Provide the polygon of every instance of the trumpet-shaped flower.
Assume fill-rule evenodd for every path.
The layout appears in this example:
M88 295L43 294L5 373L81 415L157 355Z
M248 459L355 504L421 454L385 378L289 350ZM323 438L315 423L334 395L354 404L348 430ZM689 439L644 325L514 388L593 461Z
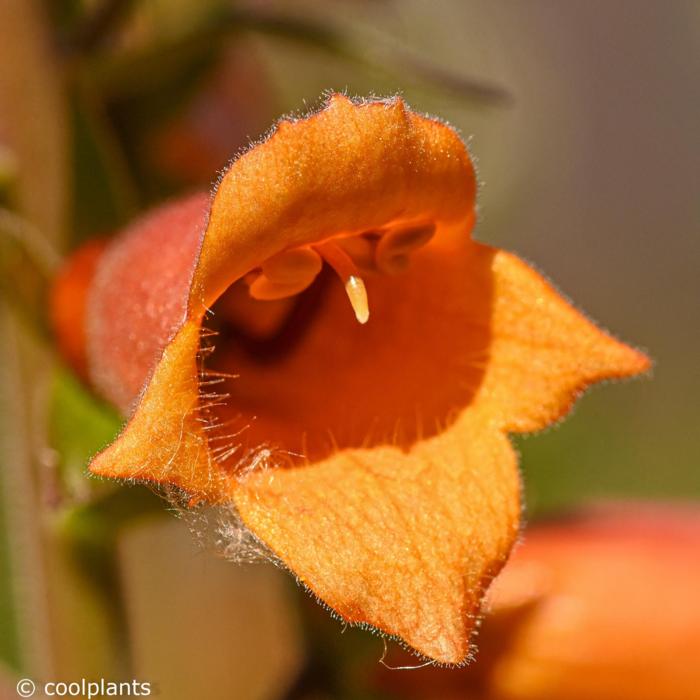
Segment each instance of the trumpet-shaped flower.
M538 430L565 415L578 393L596 381L644 372L648 358L597 329L517 256L473 242L476 182L470 155L454 130L440 121L411 113L399 99L356 103L336 94L319 113L296 121L281 121L270 137L230 164L211 197L197 194L147 215L114 240L102 254L79 302L86 333L86 371L95 387L130 417L120 437L91 462L93 474L176 487L190 503L231 504L245 524L304 584L346 621L368 625L401 639L423 655L447 664L465 661L485 590L504 564L519 530L520 487L516 461L507 433ZM57 324L59 338L77 333L73 324ZM62 283L59 279L54 306L60 308Z

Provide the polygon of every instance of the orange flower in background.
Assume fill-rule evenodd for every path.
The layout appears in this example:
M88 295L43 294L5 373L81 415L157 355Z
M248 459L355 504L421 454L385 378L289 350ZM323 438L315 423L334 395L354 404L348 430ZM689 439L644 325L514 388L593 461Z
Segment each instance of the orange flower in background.
M698 697L700 684L700 604L697 599L700 588L700 509L689 506L629 503L598 506L570 516L528 528L523 542L489 591L488 613L479 634L480 658L477 666L453 672L432 668L420 669L406 675L381 669L375 683L406 700L461 700L468 698L511 700L689 700ZM411 661L396 655L388 660L393 666Z
M496 696L517 700L552 697L581 700L594 697L603 700L689 700L700 695L700 606L697 599L700 588L700 512L696 507L628 504L594 508L564 521L541 525L529 531L525 546L517 550L491 592L493 613L502 616L517 608L521 608L521 624L511 634L509 652L500 659L494 672Z
M470 656L470 639L486 588L506 560L519 530L520 492L516 460L506 433L540 429L565 414L578 394L593 381L643 372L648 358L603 333L574 309L540 276L515 256L472 241L476 183L472 164L463 142L447 124L410 112L399 99L356 103L336 94L317 115L279 123L272 135L229 166L212 197L197 195L152 212L113 241L97 264L86 298L87 371L94 386L130 416L121 436L91 462L93 474L176 487L189 503L232 504L245 524L304 584L348 622L368 624L401 639L423 655L444 663L461 663ZM59 339L79 332L74 325L57 323Z

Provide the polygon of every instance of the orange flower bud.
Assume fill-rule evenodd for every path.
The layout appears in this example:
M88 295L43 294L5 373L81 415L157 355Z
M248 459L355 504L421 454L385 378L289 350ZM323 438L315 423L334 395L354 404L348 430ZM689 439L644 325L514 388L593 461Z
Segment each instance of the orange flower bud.
M50 315L59 349L64 359L77 374L84 379L88 379L86 323L87 294L92 284L98 262L106 247L106 241L98 239L90 242L82 247L72 256L61 270L54 281L50 301Z
M700 509L680 506L628 505L591 509L580 515L531 528L491 591L494 616L507 616L520 607L519 622L509 633L504 652L496 661L492 673L492 696L513 700L556 698L563 700L688 700L700 694L700 556ZM487 621L483 634L489 634Z

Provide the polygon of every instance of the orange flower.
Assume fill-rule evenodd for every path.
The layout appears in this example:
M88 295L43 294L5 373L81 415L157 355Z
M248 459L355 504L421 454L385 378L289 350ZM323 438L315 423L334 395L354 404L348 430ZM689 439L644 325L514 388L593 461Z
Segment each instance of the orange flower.
M469 697L504 700L683 700L697 697L700 684L700 605L697 598L700 587L700 510L696 507L642 504L612 504L587 510L567 518L528 528L523 542L489 591L490 609L479 634L480 662L474 667L451 672L444 669L427 668L404 674L382 670L375 681L406 700L462 700ZM390 661L393 666L408 661L396 655Z
M348 622L368 624L401 639L424 655L445 663L464 662L485 589L506 560L519 529L520 493L516 459L506 433L536 430L563 416L581 390L598 380L635 374L649 367L646 357L604 334L561 298L543 278L514 256L471 241L476 182L470 157L455 131L441 122L409 112L400 99L356 104L336 94L320 112L306 119L280 122L272 135L229 166L211 200L200 194L153 212L114 241L100 262L89 292L86 317L88 370L93 384L130 417L119 439L91 462L93 474L178 487L191 503L232 504L245 524L304 584ZM76 331L58 326L59 337Z
M530 700L555 697L570 700L625 700L686 700L697 696L700 685L700 606L697 599L700 588L700 511L694 507L630 504L595 508L570 519L534 527L490 592L494 617L506 617L519 608L520 624L510 632L508 652L495 664L493 688L495 696L516 700Z

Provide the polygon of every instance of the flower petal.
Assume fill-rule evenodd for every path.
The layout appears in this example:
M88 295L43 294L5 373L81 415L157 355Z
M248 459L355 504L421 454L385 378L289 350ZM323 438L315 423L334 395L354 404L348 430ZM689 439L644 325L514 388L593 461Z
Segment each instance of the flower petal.
M196 311L201 303L208 309L231 283L282 249L313 243L337 234L371 230L397 220L430 220L442 225L472 220L476 190L473 166L466 149L456 132L441 122L412 113L400 99L355 104L343 95L332 95L324 109L304 120L280 122L268 140L242 156L226 173L218 184L207 231L190 292L191 311Z
M650 366L649 358L641 352L616 340L596 326L564 299L543 277L514 255L500 250L493 259L493 311L491 330L490 360L480 389L478 403L493 415L500 428L512 432L525 432L539 430L566 414L582 391L590 385L601 380L631 376L647 371Z
M517 532L519 519L519 484L515 456L506 436L490 429L480 416L471 414L461 417L458 425L448 432L416 445L408 454L395 447L347 450L311 466L254 474L234 493L235 502L246 525L283 560L301 581L349 623L366 623L402 640L422 654L443 663L461 663L469 657L470 640L485 589L506 560Z

